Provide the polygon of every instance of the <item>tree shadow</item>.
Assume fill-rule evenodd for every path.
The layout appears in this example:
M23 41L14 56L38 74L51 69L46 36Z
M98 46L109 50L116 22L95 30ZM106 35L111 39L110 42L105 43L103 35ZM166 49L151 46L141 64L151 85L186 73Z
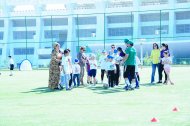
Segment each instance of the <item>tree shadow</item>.
M53 90L47 87L38 87L40 88L31 89L31 91L21 92L24 93L35 93L40 94L45 93L58 92L62 90Z

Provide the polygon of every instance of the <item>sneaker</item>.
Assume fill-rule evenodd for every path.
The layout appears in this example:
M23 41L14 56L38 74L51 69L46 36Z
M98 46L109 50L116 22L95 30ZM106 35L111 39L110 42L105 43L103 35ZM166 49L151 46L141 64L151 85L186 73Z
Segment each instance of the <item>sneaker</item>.
M162 83L162 81L158 81L157 83Z
M135 89L139 89L141 87L137 86L136 85Z
M129 90L134 90L134 89L130 84L128 87Z

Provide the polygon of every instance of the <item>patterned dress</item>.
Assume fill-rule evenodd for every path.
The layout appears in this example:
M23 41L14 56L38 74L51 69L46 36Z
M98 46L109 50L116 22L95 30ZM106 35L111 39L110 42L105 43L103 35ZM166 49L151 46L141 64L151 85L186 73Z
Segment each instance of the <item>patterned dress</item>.
M57 59L57 55L60 53L58 52L54 50L53 49L51 56L50 66L49 71L49 84L48 86L51 90L52 89L58 88L58 86L60 79L60 69L59 64L60 66L60 60Z

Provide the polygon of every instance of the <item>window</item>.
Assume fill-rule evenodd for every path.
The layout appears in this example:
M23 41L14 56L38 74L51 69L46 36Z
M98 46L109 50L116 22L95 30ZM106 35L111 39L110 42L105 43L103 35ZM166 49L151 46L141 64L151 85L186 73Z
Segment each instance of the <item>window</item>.
M4 32L0 32L0 40L4 40L3 39Z
M141 35L159 35L160 33L160 26L145 26L141 27ZM161 34L168 34L168 25L164 25L162 26L161 27Z
M29 39L33 39L33 38L36 33L35 31L27 31L27 33L26 35L26 31L13 31L13 39L17 40L22 39L27 39L25 38Z
M132 23L133 21L133 14L132 16L130 15L116 15L118 16L114 15L116 16L107 16L107 21L109 24L114 23Z
M25 19L14 19L14 20L12 20L12 25L13 25L13 27L25 27L26 25L27 27L36 26L36 19L26 19L26 22L25 22ZM25 24L26 23L26 24Z
M0 48L0 55L2 55L2 48Z
M55 38L61 40L59 39L63 40L66 40L67 38L67 31L59 30L51 30L53 31L49 30L45 30L44 33L44 38L47 39Z
M94 32L96 35L96 29L80 29L78 30L77 31L77 35L76 35L77 37L79 32L79 37L92 37Z
M143 6L154 5L167 4L168 4L168 0L142 0L141 5Z
M97 24L96 17L78 17L78 20L76 17L75 20L77 25L83 25L96 24L96 22Z
M108 35L109 37L114 36L129 36L133 34L133 28L129 27L123 27L121 28L108 28Z
M4 27L4 20L0 20L0 27Z
M182 11L180 12L176 12L175 14L176 16L176 20L181 20L190 19L190 11Z
M52 18L46 18L48 19L44 19L44 26L52 26L50 25L55 26L59 26L68 25L68 18L54 18L50 19Z
M30 47L29 48L25 49L27 48L14 48L14 55L25 55L25 54L29 55L33 55L34 53L34 48Z
M107 2L106 8L114 8L127 7L132 7L133 5L133 1L119 0L120 1L115 1Z
M143 22L159 21L160 21L160 13L150 13L148 14L140 14L140 21ZM169 20L169 13L167 12L165 13L161 13L161 21L165 21Z
M37 58L42 59L50 59L51 57L51 55L49 54L42 54L37 56L39 57Z
M190 24L179 24L181 25L176 25L176 33L179 33L177 34L182 33L190 33Z
M190 2L190 0L177 0L177 3L186 3Z

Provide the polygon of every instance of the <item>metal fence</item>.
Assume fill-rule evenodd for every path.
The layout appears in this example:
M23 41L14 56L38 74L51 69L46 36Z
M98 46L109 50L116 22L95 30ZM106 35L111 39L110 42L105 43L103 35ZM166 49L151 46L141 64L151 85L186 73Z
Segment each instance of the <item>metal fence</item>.
M6 68L8 60L7 58L10 54L16 62L14 63L18 65L25 59L29 59L35 68L42 67L48 67L53 42L59 42L62 49L70 48L72 53L73 58L75 58L80 46L86 46L87 50L87 53L95 53L99 55L103 49L109 50L111 44L115 44L117 47L120 46L125 49L123 39L127 38L135 43L135 48L137 49L138 55L145 64L150 65L148 57L152 49L152 43L157 43L161 46L161 43L166 43L169 45L172 55L174 64L190 64L190 52L188 48L190 44L190 8L185 8L179 9L172 10L168 9L162 10L138 11L127 12L107 13L80 14L64 15L24 16L0 17L0 68Z

